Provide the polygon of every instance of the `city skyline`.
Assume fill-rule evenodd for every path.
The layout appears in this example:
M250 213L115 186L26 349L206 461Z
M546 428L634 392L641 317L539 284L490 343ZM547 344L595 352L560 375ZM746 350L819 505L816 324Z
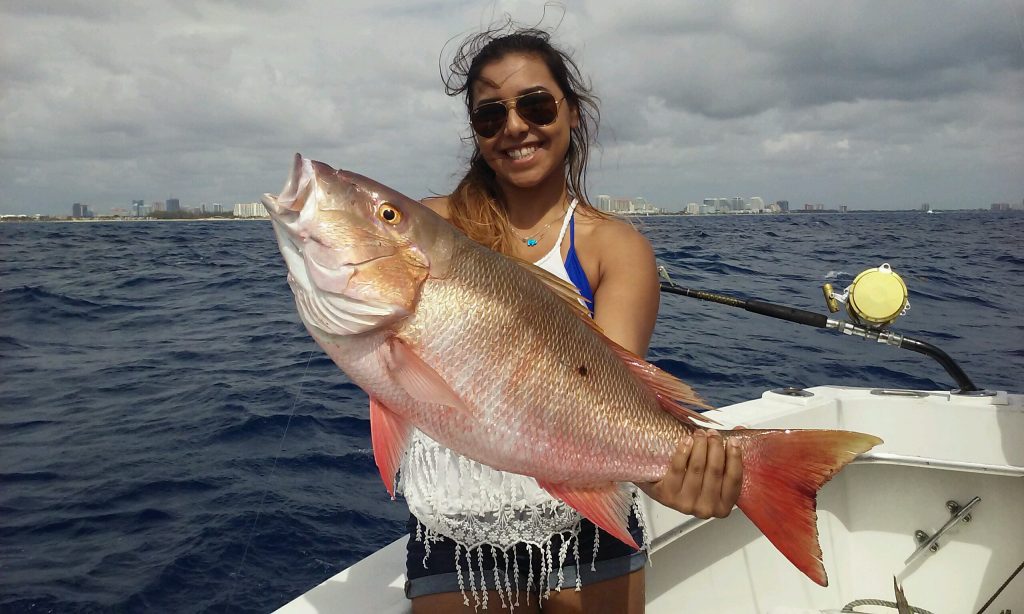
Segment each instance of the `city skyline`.
M132 200L129 208L113 205L107 208L108 215L122 215L136 217L144 217L147 213L181 211L193 213L219 213L227 211L224 204L203 202L197 205L180 205L180 199L147 202L140 199ZM651 203L641 196L613 196L600 193L592 204L599 210L614 213L690 213L691 203L676 209L671 208L658 203ZM761 211L784 212L788 211L789 202L785 200L766 203L760 196L754 196L747 199L742 197L720 198L705 198L702 203L707 207L710 201L728 201L727 205L711 203L710 207L720 212L748 210L757 212ZM93 205L73 202L71 217L92 217L105 215ZM249 203L235 203L227 207L234 211L260 209L259 217L263 217L262 209L263 205L257 201ZM166 203L174 201L173 209ZM83 208L93 215L82 213ZM777 203L786 203L780 209Z
M415 198L451 191L469 154L464 101L445 96L439 76L462 38L509 11L519 21L555 29L555 40L571 51L601 102L600 147L590 150L590 193L636 194L671 211L722 194L761 194L766 202L841 203L853 208L908 209L927 201L937 208L980 208L998 202L1017 203L1024 194L1024 127L1020 110L1024 65L1017 6L953 1L941 7L868 1L850 5L810 5L794 0L770 4L745 1L655 3L643 10L607 0L559 8L540 1L498 0L486 7L454 0L423 0L338 3L304 0L303 13L318 15L287 45L270 45L254 33L276 31L293 15L284 5L219 2L92 5L58 0L44 3L7 3L0 7L10 53L0 67L6 88L1 98L0 213L64 213L72 202L88 203L96 210L127 206L142 195L173 194L183 202L251 202L282 187L294 152L364 174ZM336 22L360 25L337 37Z
M791 211L789 199L767 200L759 196L743 197L706 197L699 203L692 201L677 208L668 207L660 203L652 203L642 196L614 196L599 193L592 203L598 210L614 213L641 214L670 213L699 214L748 212L786 213ZM101 209L91 204L77 202L72 204L71 217L121 216L130 217L144 217L152 212L177 211L217 214L232 210L238 217L238 212L258 210L257 217L264 217L263 206L257 201L228 205L203 201L196 205L180 204L180 199L170 198L163 201L152 201L148 204L142 199L132 200L129 208L111 204L104 215ZM915 210L924 211L934 209L930 203L921 203L898 209L894 208L852 207L844 203L807 202L795 205L792 211L798 211ZM1007 211L1024 210L1024 198L1019 202L996 202L971 206L953 207L948 210L980 210ZM174 208L166 207L169 202L175 203ZM48 215L64 217L60 212ZM82 214L82 209L88 210L88 214Z
M762 197L704 198L701 203L691 202L679 210L670 210L648 201L642 197L626 197L601 194L595 200L594 205L601 211L618 214L631 215L677 214L694 215L766 213L833 212L862 211L936 211L929 202L905 209L856 209L843 204L832 206L821 203L804 203L791 209L789 200L779 200L766 203ZM95 210L90 204L72 203L71 214L0 214L0 218L34 218L41 217L59 219L144 218L150 218L154 213L169 212L181 212L199 215L221 216L230 212L232 216L242 218L269 217L261 202L237 203L229 206L218 203L201 203L197 206L182 205L172 211L165 206L166 201L153 201L148 205L142 200L133 200L130 208L112 206L106 212ZM986 206L957 208L949 210L975 211L1024 211L1024 198L1020 203L1006 202L991 203Z

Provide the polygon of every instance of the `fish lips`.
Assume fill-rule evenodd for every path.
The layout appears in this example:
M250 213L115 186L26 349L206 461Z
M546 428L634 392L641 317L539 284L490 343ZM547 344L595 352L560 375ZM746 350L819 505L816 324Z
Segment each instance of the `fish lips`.
M285 185L277 197L270 194L264 194L262 202L272 217L276 215L281 216L289 212L300 212L312 189L315 178L315 174L312 161L296 153L293 160L293 168Z

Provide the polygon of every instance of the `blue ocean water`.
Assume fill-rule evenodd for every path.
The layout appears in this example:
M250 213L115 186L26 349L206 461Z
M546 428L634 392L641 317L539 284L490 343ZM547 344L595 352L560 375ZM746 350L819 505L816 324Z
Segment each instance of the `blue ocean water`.
M269 222L0 223L0 612L267 612L403 534L405 505L389 500L372 461L366 398L320 351L299 324ZM820 285L827 280L842 289L859 271L888 261L910 286L911 311L896 325L900 332L941 346L983 387L1020 391L1024 352L1024 214L950 211L933 215L903 212L646 218L637 222L680 285L772 301L825 314ZM650 359L691 383L713 404L737 403L776 386L834 384L943 389L955 386L938 365L917 354L678 296L664 296Z

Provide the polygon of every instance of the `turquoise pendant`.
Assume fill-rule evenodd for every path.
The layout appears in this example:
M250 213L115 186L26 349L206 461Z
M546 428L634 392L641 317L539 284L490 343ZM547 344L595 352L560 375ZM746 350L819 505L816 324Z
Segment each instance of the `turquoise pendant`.
M531 238L526 240L526 245L530 247L532 247L536 245L537 244L537 240L533 238Z

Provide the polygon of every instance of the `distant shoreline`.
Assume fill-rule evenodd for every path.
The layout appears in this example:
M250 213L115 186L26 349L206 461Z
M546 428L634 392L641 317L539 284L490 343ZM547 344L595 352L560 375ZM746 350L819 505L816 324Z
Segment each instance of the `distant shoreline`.
M836 215L875 213L884 214L920 214L961 213L1009 213L1022 211L1022 209L1012 209L1004 211L993 211L989 209L978 208L976 209L936 209L929 212L912 209L895 210L881 209L850 209L846 211L840 211L832 209L818 210L793 210L785 212L770 212L758 213L748 212L689 214L681 212L652 214L636 213L612 213L617 216L632 218L661 217L678 217L695 218L714 217L718 218L729 217L753 218L792 215L811 215L815 214Z
M270 221L270 217L254 218L228 218L220 217L198 218L168 218L164 219L156 218L98 218L86 219L80 218L76 219L44 218L40 219L29 217L6 217L0 219L0 223L100 223L126 223L167 222L235 222Z
M675 217L694 218L755 217L767 217L783 215L811 215L815 214L838 215L875 213L880 214L1002 213L1020 213L1022 209L1013 209L1002 211L994 211L990 209L978 208L976 209L938 209L928 212L912 209L897 210L877 209L860 209L843 211L833 210L799 210L784 212L760 213L723 213L691 214L676 212L649 214L616 212L611 214L623 218L652 218ZM182 218L76 218L72 219L42 216L37 219L34 214L24 216L6 215L0 217L0 223L134 223L157 222L270 222L270 217L252 217L244 218L222 217Z

